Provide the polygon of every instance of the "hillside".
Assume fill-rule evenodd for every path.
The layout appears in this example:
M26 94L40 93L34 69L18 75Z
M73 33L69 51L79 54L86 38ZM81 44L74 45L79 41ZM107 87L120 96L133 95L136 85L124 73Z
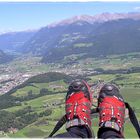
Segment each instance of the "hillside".
M0 64L8 62L12 60L13 58L13 56L6 54L1 50L0 51Z
M18 89L23 88L27 86L33 86L33 83L47 83L57 81L62 80L66 83L68 83L72 81L73 79L74 78L70 76L63 73L55 72L50 72L42 74L41 74L34 76L30 78L22 84L19 85L12 89L8 92L7 91L6 95L9 95L17 91Z
M69 19L63 20L57 23L54 23L35 31L27 31L7 33L0 35L0 49L7 51L19 51L24 54L31 53L43 57L42 62L47 63L52 62L56 62L65 59L70 56L74 54L78 55L78 59L92 57L104 56L112 54L117 54L133 52L139 52L140 48L138 45L140 42L139 38L140 36L140 32L139 28L140 24L140 13L113 13L115 14L107 13L103 13L101 14L92 16L86 15L76 16Z
M66 84L70 83L73 79L74 78L70 76L63 73L53 72L49 72L47 73L41 74L34 76L30 78L22 84L17 86L5 94L1 96L0 97L0 109L6 108L8 107L15 106L17 101L26 101L43 96L47 94L49 95L52 94L57 94L59 90L60 89L55 89L56 86L54 84L53 92L48 90L48 87L44 86L39 87L35 85L39 84L37 83L44 85L44 84L49 86L48 82L49 83L58 82ZM26 87L30 87L30 90L28 89L23 95L22 92L19 92L21 96L22 97L18 97L10 96L14 93L20 91L20 90L25 88L26 90ZM34 91L35 88L35 92L31 93L32 94L28 93L31 91L29 90ZM27 94L27 96L23 97L24 94ZM36 96L36 89L38 93ZM60 88L61 85L57 87ZM64 89L63 91L65 91Z
M36 31L23 31L21 32L13 32L2 34L0 36L0 49L5 50L19 51L21 46L30 38L34 35Z
M65 113L65 100L68 87L72 80L77 79L82 79L88 82L91 87L91 93L93 90L93 96L92 109L97 105L97 99L99 90L101 85L109 82L114 83L119 86L121 95L124 97L125 102L128 102L132 107L139 121L140 119L140 106L139 102L140 96L140 35L140 13L116 14L104 13L99 15L91 16L86 15L78 16L55 23L49 25L34 32L17 32L0 35L0 64L13 60L14 58L5 51L16 51L24 54L17 55L13 61L4 65L0 65L0 138L47 138L57 122ZM127 113L125 117L124 134L125 138L138 138L137 134L128 117ZM99 128L99 121L98 114L91 115L92 121L92 128L97 138L97 132ZM55 134L66 132L65 125Z
M140 29L139 31L140 24L140 20L135 21L130 19L125 20L123 19L124 20L112 21L104 23L103 23L95 27L95 25L91 26L91 29L86 29L85 25L79 27L79 29L80 27L82 32L85 28L85 33L79 33L77 34L79 35L74 35L74 33L68 35L67 39L61 43L58 44L61 45L65 45L62 47L60 46L56 48L52 48L50 52L45 54L42 61L45 62L51 62L60 60L64 59L68 55L84 53L84 56L81 57L97 57L104 56L112 54L120 54L132 52L139 52L140 50L139 44L140 42L139 37L140 39ZM82 36L80 37L78 39L78 36ZM75 39L71 40L73 39L71 38L77 38Z
M104 13L104 14L93 16L79 16L59 22L59 23L52 24L45 27L40 30L22 46L22 52L25 53L30 52L34 54L43 56L42 62L48 63L49 62L55 62L61 60L70 55L75 54L82 55L78 59L90 57L105 56L111 54L117 54L140 51L140 47L138 45L140 42L139 37L140 39L140 29L139 31L140 23L140 14L114 14Z
M65 103L64 105L65 99L66 91L68 84L62 80L69 78L69 76L59 73L47 73L45 78L48 83L41 83L42 76L37 76L38 78L32 79L32 85L27 85L19 89L15 92L10 95L6 95L0 96L0 104L1 104L0 108L5 110L0 110L0 115L2 116L0 119L0 127L4 134L7 134L8 137L19 138L44 138L48 136L54 127L56 123L65 113ZM125 99L125 101L129 102L135 110L139 119L139 114L140 109L138 105L139 103L139 96L140 96L139 92L140 86L136 84L139 82L139 73L135 73L133 74L127 74L123 75L113 74L115 75L109 74L104 74L89 76L90 80L87 82L95 83L100 78L106 81L114 80L121 88L121 93ZM137 135L128 118L126 118L125 129L125 138L137 138ZM92 128L96 134L98 127L98 120L97 116L93 116L93 123ZM48 79L52 77L52 74L56 74L58 77L52 81ZM12 133L8 130L11 126L15 131ZM65 130L64 126L58 133L66 131ZM96 97L97 92L94 92L94 94ZM94 91L97 89L94 87ZM11 125L11 121L14 122ZM93 103L96 104L95 100Z

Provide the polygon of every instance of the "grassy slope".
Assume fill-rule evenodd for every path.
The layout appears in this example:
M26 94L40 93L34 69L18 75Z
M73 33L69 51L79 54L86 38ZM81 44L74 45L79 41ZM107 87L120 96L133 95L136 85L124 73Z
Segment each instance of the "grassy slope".
M27 106L32 106L32 107L37 109L38 110L42 110L42 108L41 107L45 104L47 103L48 104L52 103L59 100L64 99L65 94L57 94L53 95L48 95L37 98L29 101L26 101L26 104L23 103L22 106L18 106L17 108L17 106L11 107L7 109L4 109L11 112L13 112L17 110L25 108Z
M49 125L42 125L36 126L35 123L32 124L19 131L15 134L11 134L8 136L13 137L43 137L48 136L48 135L51 131L56 123L56 119L62 118L61 117L63 114L64 116L64 105L61 106L63 107L57 106L52 106L48 108L52 108L52 112L53 111L51 115L47 117L43 117L38 120L37 123L40 119L44 119L48 121L46 122L49 122ZM48 104L59 100L64 99L65 95L66 94L58 94L56 95L47 95L30 101L26 102L28 104L26 105L31 105L35 110L35 112L39 112L43 110L42 106L44 103L48 103ZM9 108L8 111L14 112L16 109L16 107L11 107L13 108ZM21 109L25 107L26 106L24 105L19 108ZM35 132L38 131L37 133ZM45 109L47 109L46 107ZM64 132L64 129L63 130Z
M125 100L127 102L133 107L134 107L136 110L137 108L136 113L138 120L140 120L140 110L139 112L140 108L139 104L140 92L140 88L137 88L132 85L124 85L121 89L121 93ZM135 83L139 82L140 77L139 74L140 73L133 73L135 74L130 74L122 75L124 78L124 80L120 80L116 81L118 84L122 83L127 84L131 83ZM126 138L138 138L138 137L135 130L134 129L131 123L129 122L127 122L125 123L124 134ZM93 81L93 82L99 79L99 78L105 80L106 82L116 78L116 76L114 75L100 75L96 76L92 76L91 79L93 79L89 82Z
M45 88L49 90L50 91L56 92L63 91L66 87L67 89L67 86L64 82L63 80L60 80L58 81L46 83L36 83L38 84L34 83L33 82L32 86L27 86L23 88L18 89L15 93L11 94L14 96L20 97L21 96L26 96L29 94L27 94L31 89L32 91L32 93L35 94L39 94L40 90L40 89ZM60 85L64 87L64 89L58 88L54 90L53 85L58 86Z
M50 107L53 108L53 112L50 116L46 117L45 118L47 121L48 119L49 124L48 126L44 125L36 126L34 123L29 126L26 127L15 134L13 135L8 135L11 137L45 137L49 134L56 123L55 119L57 119L61 118L62 115L64 115L64 104L61 108L59 107ZM58 94L56 95L47 95L43 97L38 98L27 102L27 105L30 105L35 108L36 112L39 112L43 109L41 108L40 108L43 104L44 103L54 102L54 99L60 100L58 99L63 99L65 98L65 94ZM139 91L140 89L136 89L132 88L130 89L126 88L122 88L122 94L127 102L128 102L134 107L138 107L135 105L139 104L139 99L140 95ZM137 138L137 135L134 129L133 128L132 124L128 123L126 123L125 126L125 134L126 138ZM95 133L95 135L98 129L98 119L93 119L93 125L92 129L93 129ZM8 111L12 111L13 112L18 107L12 107L14 108L9 108ZM63 132L65 131L64 127L58 132ZM138 117L140 120L140 115L138 112ZM22 105L20 109L26 106ZM132 92L130 91L133 91L133 95L131 94ZM37 131L38 129L38 133L34 133ZM44 118L42 118L40 119L44 119Z
M39 118L39 120L38 121L28 126L14 134L8 134L10 138L11 137L24 137L22 138L29 137L40 137L40 138L48 136L48 135L54 127L56 123L55 119L59 119L64 113L64 105L60 106L50 107L48 108L53 108L53 112L50 116L46 117ZM110 69L128 68L134 66L140 66L139 59L131 59L131 53L128 58L129 59L120 59L119 56L111 56L108 61L108 59L99 60L95 60L90 64L83 65L83 67L88 67ZM26 102L26 104L22 103L22 106L15 107L9 108L6 110L13 112L19 109L21 109L27 106L31 105L35 110L35 112L39 112L43 110L42 105L45 103L51 104L55 101L66 98L65 97L65 92L64 94L50 95L48 95L31 100ZM139 110L139 108L140 88L137 88L132 85L125 85L121 88L121 92L126 101L130 103L131 105L132 106ZM38 93L40 89L48 86L47 82L46 84L33 84L37 87L31 87L31 86L20 89L12 95L17 96L25 96L30 89L34 92L32 93L38 94ZM139 73L134 73L136 74L132 74L120 75L124 77L124 79L123 80L119 80L115 81L119 84L122 83L126 84L139 82L140 78ZM124 131L126 138L138 138L134 129L131 123L127 122L125 125L125 131ZM90 82L93 82L98 80L99 78L105 80L105 82L111 81L111 80L116 78L116 75L98 75L96 76L92 76ZM98 129L98 119L96 118L97 119L93 119L93 124L92 128L96 135L96 133ZM35 123L43 119L48 120L49 124L50 125L42 125L36 126L36 124ZM65 127L64 127L57 133L63 132L65 131ZM140 114L138 111L137 114L139 121L140 119ZM59 81L61 82L56 84L63 84L63 82ZM63 86L67 87L67 84ZM50 88L49 90L54 90ZM52 84L54 83L50 83L48 84Z
M115 55L111 55L105 58L91 58L89 59L88 57L89 62L90 60L90 62L86 64L87 60L88 59L83 60L80 61L81 65L82 64L84 63L83 68L87 67L88 68L102 68L106 70L111 69L111 70L122 69L126 69L132 67L140 67L140 59L139 57L135 57L136 54L139 55L140 55L140 53L129 53L130 54Z

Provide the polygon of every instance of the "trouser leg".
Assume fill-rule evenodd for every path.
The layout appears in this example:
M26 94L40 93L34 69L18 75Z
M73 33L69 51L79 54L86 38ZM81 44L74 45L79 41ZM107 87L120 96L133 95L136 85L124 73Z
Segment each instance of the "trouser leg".
M53 137L56 138L88 138L88 130L83 126L73 126L75 127L70 127L67 131L67 132L60 134L59 134Z
M99 128L98 132L97 137L101 139L106 139L111 138L111 139L115 138L113 139L118 138L116 139L121 138L125 138L120 134L118 134L120 133L115 130L110 128Z

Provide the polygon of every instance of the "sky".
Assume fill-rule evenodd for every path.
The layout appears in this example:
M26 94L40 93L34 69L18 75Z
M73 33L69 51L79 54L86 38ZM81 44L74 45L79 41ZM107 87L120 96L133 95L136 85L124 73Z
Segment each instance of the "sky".
M0 2L0 33L12 31L18 31L38 29L54 22L56 22L78 15L92 15L99 14L104 12L117 13L138 12L140 12L140 2Z

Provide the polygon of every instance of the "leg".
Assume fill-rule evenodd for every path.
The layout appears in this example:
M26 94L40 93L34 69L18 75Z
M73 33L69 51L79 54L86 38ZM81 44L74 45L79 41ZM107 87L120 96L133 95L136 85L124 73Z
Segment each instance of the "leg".
M105 139L112 138L110 139L118 138L116 139L120 138L123 139L121 138L125 138L123 136L119 134L116 130L109 128L99 128L98 133L97 135L99 139Z
M90 92L90 88L86 82L82 80L75 80L75 81L71 83L68 89L68 91L66 97L66 128L67 132L62 134L60 134L54 137L59 137L63 138L67 137L68 138L72 137L75 138L90 138L92 137L91 126L91 117L90 119L91 108L92 102L91 104L92 99L91 99L92 97Z
M123 99L119 92L119 90L115 85L109 84L105 84L101 89L99 94L98 103L99 117L100 117L99 121L99 125L100 127L98 131L98 138L103 138L101 139L110 138L124 138L123 133L123 129L125 113L125 104Z
M88 138L88 133L87 129L83 126L76 126L69 128L67 132L60 134L57 135L53 138Z

